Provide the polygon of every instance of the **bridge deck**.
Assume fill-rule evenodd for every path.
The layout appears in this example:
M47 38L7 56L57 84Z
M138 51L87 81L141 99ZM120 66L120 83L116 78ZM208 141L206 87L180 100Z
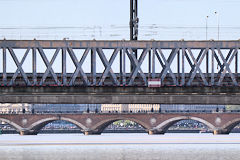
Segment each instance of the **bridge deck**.
M65 86L59 87L55 86L29 87L24 87L16 86L14 87L0 87L0 101L3 103L24 103L63 104L211 104L234 105L240 104L240 98L239 87L162 87L158 88L140 87L114 87L110 86L100 87L69 87Z

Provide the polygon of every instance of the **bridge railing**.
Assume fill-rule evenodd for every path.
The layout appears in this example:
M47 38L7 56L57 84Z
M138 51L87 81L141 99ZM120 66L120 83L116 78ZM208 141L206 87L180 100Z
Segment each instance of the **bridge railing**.
M170 85L177 86L238 86L240 81L238 61L239 55L240 41L135 41L71 41L67 40L59 41L40 41L34 40L30 41L18 40L0 40L0 86L13 86L17 85L24 86L43 86L47 85L58 86L102 86L106 85L115 86L148 86L149 79L160 79L162 86ZM138 53L132 52L137 49Z
M13 114L11 115L20 114L58 114L152 114L150 113L169 114L180 113L184 114L193 113L240 113L240 110L220 110L222 109L216 110L217 109L213 110L152 110L154 111L148 110L141 110L123 111L113 111L115 110L109 111L97 111L99 112L91 111L90 112L84 111L46 111L37 111L31 112L33 111L28 111L23 113L22 111L1 111L0 114L3 115L8 115Z

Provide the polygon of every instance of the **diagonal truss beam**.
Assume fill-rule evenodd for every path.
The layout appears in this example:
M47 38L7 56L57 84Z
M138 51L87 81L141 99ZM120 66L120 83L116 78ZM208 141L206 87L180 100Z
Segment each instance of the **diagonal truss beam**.
M176 48L172 49L172 50L167 60L166 59L162 51L161 52L161 48L158 48L158 50L160 53L160 54L162 57L165 63L165 64L161 73L160 74L162 83L163 82L169 70L169 72L174 82L174 85L178 85L178 81L177 83L176 77L173 73L170 67L176 55L179 50L179 48Z
M60 50L60 48L57 48L50 62L48 60L42 48L38 48L38 50L47 68L43 76L42 77L41 82L40 80L40 85L43 85L48 75L51 74L56 84L59 85L61 84L57 77L56 73L54 73L52 66Z
M138 61L136 57L134 54L132 49L130 47L129 49L129 53L127 50L127 54L129 58L130 59L131 59L135 67L134 67L132 72L130 76L130 79L128 85L132 85L136 77L138 72L140 72L140 75L143 80L146 86L147 84L147 82L146 77L141 68L141 66L147 54L150 49L148 48L144 49Z
M220 69L218 73L219 73L223 72L224 68L224 63L222 64L219 59L216 53L214 54L218 64L220 67ZM227 61L228 61L233 51L233 49L230 49L230 50L227 55L226 60Z
M218 49L218 53L221 58L223 62L223 64L225 68L221 75L221 76L218 82L218 85L221 85L222 82L224 77L225 77L226 72L228 71L234 84L234 85L238 85L237 81L236 81L235 77L230 68L230 65L233 59L237 53L238 51L239 50L235 49L231 57L227 63L227 59L225 59L220 49L218 47L217 51Z
M208 85L208 82L207 82L205 77L201 70L200 66L205 56L208 51L208 49L205 49L203 53L203 54L199 60L198 62L193 55L193 54L190 48L187 48L187 50L190 55L190 56L192 59L194 63L195 68L194 69L193 73L192 73L190 78L187 84L189 86L190 86L193 80L196 75L197 71L199 71L201 77L204 83L204 85Z
M165 66L161 58L157 52L156 50L158 49L154 50L156 51L155 54L159 62L163 69Z
M166 76L168 71L169 71L170 74L173 80L174 84L174 85L178 85L178 80L177 82L176 77L173 73L171 69L171 64L179 49L176 49L172 50L172 52L169 57L167 61L166 59L161 49L161 48L156 49L158 50L165 64L163 67L164 68L163 73L161 78L162 82ZM155 53L158 54L158 52ZM160 59L160 57L157 58Z
M111 77L114 84L119 86L120 84L117 78L117 77L113 71L111 67L120 49L119 48L115 49L109 61L106 58L105 54L104 54L102 49L100 48L98 48L97 51L99 56L105 67L105 69L103 73L99 82L99 85L102 85L104 82L108 74L110 74Z
M79 73L80 73L81 76L83 80L84 85L89 85L90 83L88 79L86 74L84 72L82 68L82 66L88 54L89 54L90 48L88 48L84 51L83 55L80 60L79 63L76 56L73 50L71 49L73 48L67 48L69 54L76 68L73 74L72 75L71 79L69 83L70 86L74 85L76 79Z
M195 63L193 61L193 65L188 55L187 53L186 56L186 57L191 67L190 75L191 73L192 75L192 71L193 72L195 67ZM197 57L196 61L198 62L201 57L203 53L204 49L201 49L200 52Z
M12 78L10 82L10 84L11 86L14 82L17 76L19 71L20 71L21 74L24 80L26 85L30 85L31 84L27 76L23 70L22 68L22 64L23 64L29 52L30 48L28 48L23 57L20 63L19 63L18 59L15 54L12 48L8 48L9 51L11 56L12 56L13 59L17 67L17 69Z

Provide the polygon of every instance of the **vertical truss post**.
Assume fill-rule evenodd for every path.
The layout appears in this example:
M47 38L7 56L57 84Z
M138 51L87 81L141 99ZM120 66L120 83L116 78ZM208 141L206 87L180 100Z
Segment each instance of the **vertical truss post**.
M125 87L126 83L126 71L125 66L126 68L125 59L126 48L123 48L122 57L121 59L122 63L122 83Z
M148 64L148 78L151 78L151 50L149 50Z
M62 83L65 87L67 85L67 81L66 66L66 48L62 48Z
M37 63L36 58L36 48L32 48L32 66L33 80L33 85L36 85L37 83L37 78L36 63Z
M211 65L212 69L211 74L211 84L213 87L214 83L214 57L215 53L214 48L211 49L212 53L212 58Z
M177 53L177 81L179 81L180 77L180 49Z
M122 85L126 85L126 80L125 65L125 49L124 48L120 50L120 75L121 83Z
M208 82L209 81L208 76L209 78L208 74L209 70L209 49L206 53L206 76L207 74L206 78Z
M6 49L4 46L3 51L3 84L6 85L7 83L7 79L6 66Z
M92 81L92 85L96 85L96 48L92 48L91 51L91 67Z
M122 49L120 49L120 60L119 58L120 66L120 84L122 84L123 80L123 70L122 57Z
M151 50L153 51L152 56L152 76L150 77L155 78L155 61L156 49L154 48Z
M238 69L238 52L237 50L235 57L235 71L237 77Z
M206 53L206 73L208 76L209 70L209 49Z
M182 82L181 80L181 85L184 85L185 83L185 70L184 66L185 54L185 48L182 48L182 71L181 78Z

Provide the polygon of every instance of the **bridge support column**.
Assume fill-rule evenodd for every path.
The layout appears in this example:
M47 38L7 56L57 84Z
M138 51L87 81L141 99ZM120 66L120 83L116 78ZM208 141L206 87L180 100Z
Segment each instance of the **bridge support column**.
M18 133L21 135L37 135L38 133L34 131L30 130L22 130Z
M87 131L82 132L85 134L83 135L101 135L101 132Z
M150 135L157 135L161 134L161 135L165 134L165 132L161 130L149 130L148 133Z
M213 131L214 136L215 135L228 134L229 134L229 131L226 129L217 129Z

